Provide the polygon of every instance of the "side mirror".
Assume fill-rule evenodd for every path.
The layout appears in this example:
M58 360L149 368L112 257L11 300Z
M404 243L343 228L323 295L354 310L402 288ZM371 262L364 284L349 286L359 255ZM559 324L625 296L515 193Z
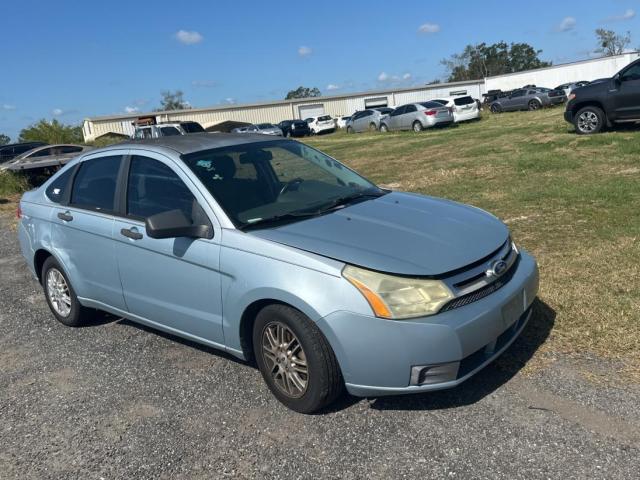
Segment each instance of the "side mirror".
M616 74L613 78L613 81L616 86L620 86L623 80L620 74Z
M157 214L147 218L145 222L146 232L150 238L160 239L184 237L197 238L210 238L210 233L211 227L207 225L193 225L181 210L177 209Z

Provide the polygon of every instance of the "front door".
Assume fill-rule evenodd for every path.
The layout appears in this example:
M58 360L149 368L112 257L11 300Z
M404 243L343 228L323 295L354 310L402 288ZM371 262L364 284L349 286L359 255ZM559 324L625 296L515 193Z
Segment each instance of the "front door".
M640 119L640 63L637 63L621 73L618 78L617 84L618 92L610 92L613 98L616 120L623 120Z
M402 116L406 110L406 106L400 106L390 113L388 120L387 119L389 130L396 130L400 129L400 124Z
M191 180L169 159L159 154L145 153L145 156L133 155L130 162L126 185L125 218L116 219L114 227L117 261L127 310L146 323L194 338L223 345L221 292L219 267L220 239L220 229L216 227L215 234L212 221L213 215L203 208L204 200ZM213 235L211 239L176 238L162 239L151 238L146 234L144 221L149 216L178 209L196 224L210 224Z

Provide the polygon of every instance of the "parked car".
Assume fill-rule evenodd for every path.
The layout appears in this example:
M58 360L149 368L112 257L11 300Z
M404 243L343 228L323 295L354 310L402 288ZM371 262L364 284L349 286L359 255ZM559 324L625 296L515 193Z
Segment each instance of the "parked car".
M591 134L600 132L606 127L611 127L615 124L640 121L640 61L635 61L610 78L594 81L585 86L574 89L569 97L564 116L566 121L573 124L578 134Z
M478 102L470 96L462 96L460 97L451 97L439 99L434 99L433 101L441 104L452 109L455 123L479 119L481 115L480 113L479 102Z
M454 118L452 109L444 106L437 102L429 101L428 102L414 103L400 106L383 119L380 125L380 131L384 132L396 130L413 130L417 132L436 126L444 126L454 123Z
M390 108L381 109L383 108L377 109L372 108L361 111L358 111L354 113L346 124L346 129L347 133L355 133L367 131L376 131L379 129L381 120L394 110Z
M346 128L347 123L351 118L351 116L340 116L335 119L336 127L341 129Z
M575 88L578 88L586 85L590 83L591 82L585 81L578 81L580 82L576 82L566 83L558 86L553 90L560 90L564 91L565 95L568 97Z
M151 125L144 125L136 126L133 136L134 139L157 138L167 136L184 135L194 133L200 133L205 132L204 128L197 122L193 121L184 121L180 122L169 122Z
M490 108L491 112L498 113L509 111L528 110L533 111L538 109L563 103L567 100L563 90L552 90L547 88L537 87L526 89L520 89L512 91L509 95L498 98L491 103Z
M310 117L305 119L313 135L314 134L333 133L336 127L334 122L330 115L321 115L319 116Z
M22 143L8 144L0 146L0 164L4 163L24 153L37 147L44 146L48 144L44 142L24 142Z
M230 131L233 133L255 133L267 135L283 136L283 131L279 127L274 125L270 123L263 123L261 124L254 124L242 127L235 128Z
M83 153L93 149L93 147L69 144L63 144L49 145L45 145L30 150L0 165L0 170L5 170L17 172L32 172L41 171L47 169L54 171L67 163L72 159Z
M284 120L277 125L283 131L283 136L288 137L302 137L306 136L311 135L311 131L306 121L300 120Z
M254 125L248 125L246 126L233 128L230 133L259 133L256 131L258 131L257 127Z
M538 287L538 272L535 260L513 243L506 225L487 212L447 200L381 189L338 161L300 142L261 135L195 134L116 145L81 156L39 188L24 194L19 205L18 238L27 265L41 284L53 316L67 326L81 326L97 309L228 352L238 358L255 360L270 390L282 403L299 412L310 413L329 405L344 388L357 397L425 392L459 385L500 355L521 332L530 318Z

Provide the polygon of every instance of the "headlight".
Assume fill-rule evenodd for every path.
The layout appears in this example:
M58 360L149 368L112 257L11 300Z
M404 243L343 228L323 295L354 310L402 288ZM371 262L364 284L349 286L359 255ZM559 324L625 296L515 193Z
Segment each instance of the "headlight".
M432 315L438 312L443 305L455 297L443 282L435 280L408 278L384 274L348 265L343 270L342 275L358 289L368 302L376 316L389 319L403 319L422 316Z

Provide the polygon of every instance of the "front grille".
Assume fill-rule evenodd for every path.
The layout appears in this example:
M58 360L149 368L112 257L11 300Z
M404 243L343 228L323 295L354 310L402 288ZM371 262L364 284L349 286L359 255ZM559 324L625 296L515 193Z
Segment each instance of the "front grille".
M443 306L440 312L444 312L470 304L479 300L493 293L501 288L509 282L514 275L519 263L520 258L519 254L509 270L503 275L490 284L466 295L455 298Z

